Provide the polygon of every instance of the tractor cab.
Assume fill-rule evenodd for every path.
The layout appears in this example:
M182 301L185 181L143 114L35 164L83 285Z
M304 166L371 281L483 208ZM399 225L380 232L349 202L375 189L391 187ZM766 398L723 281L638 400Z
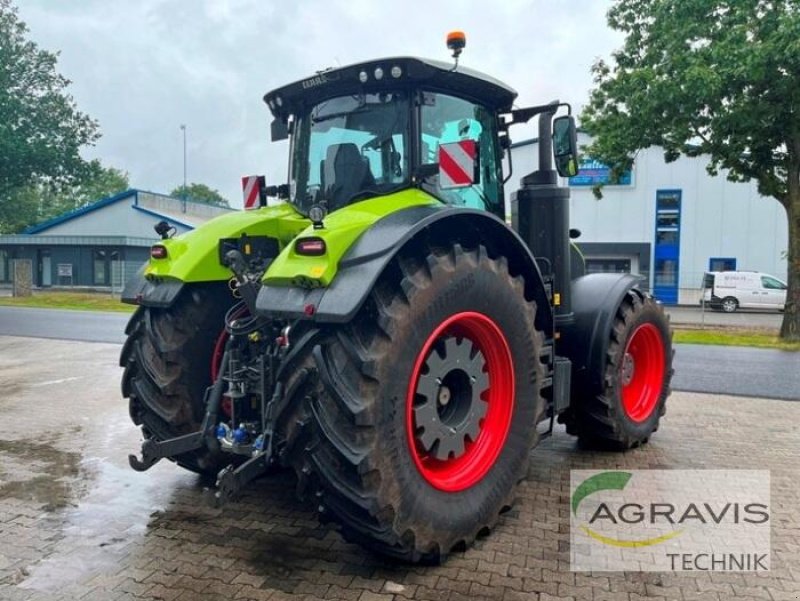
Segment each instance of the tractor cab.
M288 198L305 215L314 205L331 212L361 200L394 193L410 187L419 187L446 204L486 210L503 217L504 211L500 139L504 123L499 115L509 112L516 93L513 89L486 75L442 62L412 58L388 58L320 72L311 78L288 85L268 93L264 98L275 118L272 126L273 140L291 137Z

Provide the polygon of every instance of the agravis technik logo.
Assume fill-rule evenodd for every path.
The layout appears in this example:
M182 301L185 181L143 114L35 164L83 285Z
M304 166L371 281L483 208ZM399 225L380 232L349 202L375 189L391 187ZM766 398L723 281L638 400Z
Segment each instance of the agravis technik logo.
M636 540L623 540L601 535L589 526L596 521L603 519L615 520L614 515L606 503L600 503L587 524L581 524L581 529L589 536L596 540L608 545L630 548L655 545L680 535L681 529L659 536ZM623 490L631 478L631 472L603 472L587 478L575 491L572 495L572 511L575 516L581 501L593 493L603 490ZM636 520L644 518L643 509L632 504L622 507L619 517L620 521L627 521L623 512L628 514L628 519ZM625 512L625 509L633 509L633 512Z
M634 470L630 471L573 471L570 501L572 570L706 571L757 571L769 569L769 472L740 470Z

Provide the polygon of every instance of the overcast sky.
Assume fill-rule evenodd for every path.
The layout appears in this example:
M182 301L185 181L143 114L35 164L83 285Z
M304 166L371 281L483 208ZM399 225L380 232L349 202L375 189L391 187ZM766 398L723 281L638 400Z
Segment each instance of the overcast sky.
M493 75L519 90L518 106L542 103L557 98L579 108L587 100L591 82L590 65L599 57L607 58L622 42L621 36L607 27L604 15L611 3L601 0L546 1L542 0L459 1L309 0L282 1L274 0L15 0L32 39L45 49L61 52L58 70L73 81L70 90L80 109L99 121L103 138L85 155L129 172L132 187L166 193L183 182L182 123L187 126L188 182L204 183L221 191L235 206L241 206L240 176L263 173L272 184L286 181L286 145L269 143L269 111L261 99L265 92L324 68L387 56L410 55L449 60L444 41L447 31L461 28L468 37L461 64ZM533 130L512 130L515 141L532 136Z

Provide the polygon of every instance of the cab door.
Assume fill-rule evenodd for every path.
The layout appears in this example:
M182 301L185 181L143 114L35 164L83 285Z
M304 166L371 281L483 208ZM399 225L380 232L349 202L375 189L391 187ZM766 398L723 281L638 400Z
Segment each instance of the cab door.
M484 107L464 99L441 93L423 91L421 95L419 125L420 165L439 162L439 145L468 140L475 142L478 162L477 178L469 185L449 188L443 185L438 176L430 180L435 185L435 195L448 204L490 211L502 219L505 218L500 149L497 140L498 123L496 114Z
M787 285L776 278L766 275L760 275L760 282L761 286L760 293L760 304L762 308L779 309L783 309L786 303L787 289Z

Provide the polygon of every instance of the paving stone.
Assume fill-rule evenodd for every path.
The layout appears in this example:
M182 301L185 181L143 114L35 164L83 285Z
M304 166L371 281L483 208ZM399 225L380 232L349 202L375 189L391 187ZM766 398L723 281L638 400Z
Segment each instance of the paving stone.
M258 480L237 502L218 509L208 507L198 478L165 461L143 475L132 472L125 464L125 453L138 447L139 434L128 422L127 407L119 397L118 346L0 339L0 378L23 349L34 350L43 367L60 363L67 370L71 360L92 365L93 389L64 386L42 394L35 388L15 395L15 404L0 403L0 418L67 461L78 459L76 477L58 486L64 502L56 504L8 495L0 497L0 597L4 601L111 601L236 599L258 601L337 599L349 601L459 601L466 598L505 601L569 600L628 601L667 599L671 601L800 600L800 441L792 427L800 421L800 403L674 393L661 428L646 447L622 454L581 450L561 427L533 453L527 479L520 487L514 508L502 517L491 535L439 566L411 566L386 560L344 540L333 529L317 526L314 504L295 499L293 476L282 473ZM722 468L770 469L775 520L772 527L772 570L761 574L569 572L569 473L571 469L666 469ZM26 465L0 450L4 481L42 476L48 465L34 461ZM46 591L26 587L37 579L48 579L53 588Z

